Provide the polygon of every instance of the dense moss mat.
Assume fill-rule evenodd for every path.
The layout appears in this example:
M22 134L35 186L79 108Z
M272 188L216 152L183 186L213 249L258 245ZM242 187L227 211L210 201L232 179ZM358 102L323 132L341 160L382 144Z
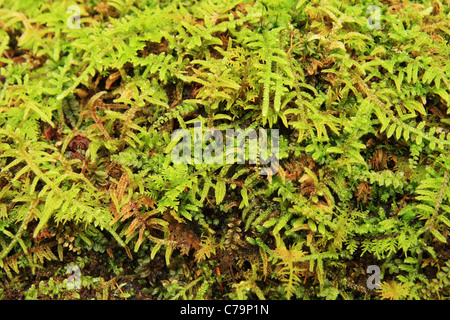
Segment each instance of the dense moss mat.
M0 0L0 297L4 299L142 299L449 299L450 270L449 231L450 196L449 175L450 12L447 1L296 1L152 1L122 0L100 1ZM278 129L278 174L261 175L262 163L251 163L249 151L242 163L174 163L171 155L177 141L170 139L177 128L195 132L194 123L201 123L204 135L207 129L265 129L271 138ZM381 289L374 288L378 274ZM203 150L212 145L203 140Z

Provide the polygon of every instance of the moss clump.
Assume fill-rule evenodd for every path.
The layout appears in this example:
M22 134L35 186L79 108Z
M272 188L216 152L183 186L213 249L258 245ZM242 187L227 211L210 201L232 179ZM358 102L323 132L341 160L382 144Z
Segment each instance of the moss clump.
M63 299L117 298L234 299L448 299L450 272L448 242L450 202L449 111L449 8L438 0L428 1L205 1L4 1L0 10L0 266L2 298ZM171 157L176 143L171 135L179 128L194 135L200 122L203 136L213 128L225 134L226 130L267 130L270 139L278 129L278 166L276 174L261 175L263 163L251 163L251 152L245 153L242 163L175 163ZM81 272L81 287L68 289L66 270L75 264ZM371 290L367 285L369 265L380 267L380 290ZM201 150L215 145L203 140Z

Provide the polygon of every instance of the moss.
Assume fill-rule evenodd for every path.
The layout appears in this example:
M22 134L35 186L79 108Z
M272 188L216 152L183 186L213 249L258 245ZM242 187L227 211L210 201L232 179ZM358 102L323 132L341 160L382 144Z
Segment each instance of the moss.
M123 299L127 298L230 299L448 299L449 279L448 229L450 225L449 148L449 9L439 1L382 2L310 1L74 1L70 2L5 0L0 11L0 265L2 299ZM243 163L207 163L196 161L197 151L212 150L229 131L241 129L267 136L270 160L277 156L277 172L263 171L265 157L253 162L251 150L243 153ZM179 142L173 139L175 131L192 135L192 162L177 164L171 156ZM380 290L367 288L369 265L380 267ZM73 264L81 270L81 287L71 291L66 282ZM215 139L195 144L197 132L203 136L216 131Z

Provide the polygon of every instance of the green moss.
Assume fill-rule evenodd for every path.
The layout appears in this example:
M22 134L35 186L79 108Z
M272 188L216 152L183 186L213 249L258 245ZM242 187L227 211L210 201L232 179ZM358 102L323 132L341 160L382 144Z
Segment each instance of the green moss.
M441 299L449 297L448 235L450 223L449 151L450 139L449 102L449 9L438 0L391 3L376 1L137 1L5 1L0 11L0 253L1 297L6 299L13 286L26 299L127 298L143 294L148 298L205 299ZM206 129L279 129L279 172L272 176L260 175L261 164L249 164L249 153L244 164L174 164L170 156L175 143L170 137L177 128L193 131L196 120ZM102 272L86 271L84 289L68 291L62 270L91 258L102 260ZM368 265L381 267L381 290L369 290L366 286ZM122 291L115 280L134 279L140 288ZM60 271L59 277L48 276L55 267ZM82 16L77 29L77 10Z

